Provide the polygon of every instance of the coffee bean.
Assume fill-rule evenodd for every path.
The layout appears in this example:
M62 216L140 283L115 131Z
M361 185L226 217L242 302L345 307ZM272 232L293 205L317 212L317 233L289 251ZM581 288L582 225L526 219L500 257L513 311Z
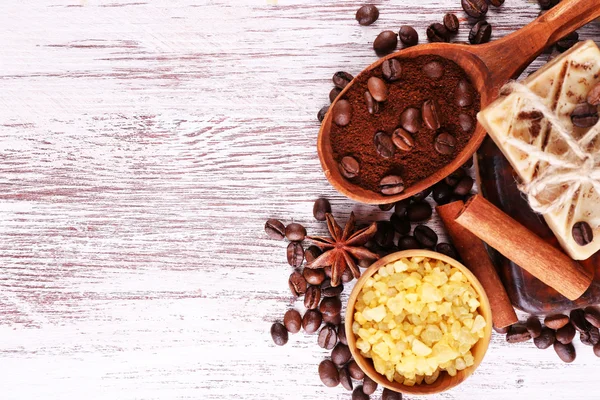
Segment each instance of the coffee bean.
M455 102L458 106L463 107L467 107L472 105L474 100L473 89L471 85L465 80L461 80L457 85L455 92Z
M320 378L323 384L328 387L333 387L337 386L340 382L339 381L339 376L338 369L332 361L328 360L323 360L319 365L318 370Z
M594 354L598 357L600 357L600 343L596 343L598 344L594 345L593 350Z
M338 296L342 293L344 288L341 284L335 287L331 286L331 284L330 280L325 280L321 285L321 293L322 297L333 297Z
M526 327L529 332L534 339L540 336L542 329L541 323L540 323L539 319L535 316L531 316L527 319L526 323Z
M467 175L460 179L460 180L454 188L454 194L461 196L464 196L468 194L471 190L473 186L474 182L473 178Z
M365 91L364 95L367 108L368 112L372 115L373 115L379 112L380 108L380 104L376 101L373 98L369 91Z
M383 102L387 100L389 92L387 85L383 80L377 77L373 76L367 80L367 86L368 90L374 99L379 102Z
M327 297L322 300L320 305L319 310L324 316L327 315L331 316L340 314L342 306L341 300L337 297Z
M334 86L340 89L344 89L353 79L354 77L350 74L346 72L342 71L339 71L334 74L332 79Z
M552 329L557 330L561 328L569 323L569 317L563 314L553 314L555 315L550 315L545 317L544 321L544 325Z
M324 106L318 111L317 116L319 122L322 122L325 117L325 116L329 109L329 106Z
M272 239L278 240L282 240L285 236L285 226L279 220L275 219L269 219L265 224L265 231L268 237Z
M406 212L410 204L410 200L409 199L405 199L397 202L394 207L394 213L398 215L400 217L404 218L406 214Z
M398 215L394 213L391 217L390 221L395 231L402 235L406 235L410 232L411 226L410 222L407 220L398 216Z
M351 377L354 379L359 380L363 379L365 375L361 368L360 368L356 362L356 361L353 360L349 362L347 366Z
M418 193L417 193L411 197L411 200L414 202L420 202L427 198L431 193L433 189L434 188L430 187Z
M301 266L304 259L304 251L302 245L298 242L290 242L287 247L287 261L292 267L297 268Z
M465 170L461 168L459 168L453 172L448 176L444 179L444 182L451 187L455 187L466 174Z
M488 10L488 6L485 0L461 0L462 7L465 12L470 16L476 18L481 18L486 14Z
M339 126L345 126L349 124L352 116L352 107L350 103L346 100L338 100L333 107L332 113L333 121Z
M404 184L402 178L398 176L394 175L389 175L380 180L379 189L382 194L387 195L393 195L401 193L404 189Z
M379 131L374 136L374 143L377 153L381 157L386 158L390 158L394 156L395 150L395 146L392 140L391 136L384 132Z
M423 201L421 202L414 203L409 206L407 212L407 216L409 221L414 222L419 222L427 220L431 217L432 213L432 209L429 203Z
M495 7L499 7L504 4L504 1L506 0L488 0L491 5Z
M475 125L474 119L469 115L464 113L460 113L458 117L459 124L461 128L462 131L466 133L470 133L473 129Z
M573 326L577 331L581 332L589 330L591 326L585 318L583 309L575 309L570 312L570 321Z
M418 34L414 28L410 26L405 25L400 28L399 32L399 36L401 41L404 45L408 47L416 45L418 42L419 37Z
M345 345L348 345L347 337L346 335L345 324L343 323L339 323L337 329L339 342Z
M326 219L326 213L331 213L332 209L330 204L328 200L324 198L318 198L315 202L313 206L313 215L317 221L325 221Z
M353 389L353 383L351 378L347 367L342 367L339 371L340 384L347 390L350 391L354 390Z
M338 315L328 316L323 315L323 322L336 326L340 324L342 320L341 314L336 314Z
M422 108L422 118L424 123L428 128L432 130L436 130L440 128L440 119L438 113L438 108L436 102L433 100L428 100L423 103Z
M420 111L415 108L408 108L404 110L400 116L400 124L404 129L413 134L417 133L420 128L421 124L421 118Z
M302 326L304 330L307 334L312 334L316 332L319 328L322 322L322 317L321 313L317 310L308 310L304 315L302 322Z
M385 60L382 64L382 74L385 79L391 82L399 80L401 77L402 71L401 62L396 59L391 59Z
M444 75L444 67L441 62L436 61L432 61L424 65L422 68L423 73L428 77L436 80L440 78Z
M438 243L435 249L438 252L454 259L458 259L458 255L455 248L451 244L447 243Z
M337 333L333 325L327 324L321 329L318 335L317 342L320 347L325 349L330 350L334 348L337 342Z
M505 334L508 333L509 327L497 328L499 327L493 326L493 330L497 333L501 334Z
M403 250L420 249L421 247L420 243L412 236L403 236L399 238L398 245L399 250Z
M379 246L383 248L388 248L393 246L393 242L395 233L393 226L391 222L385 221L377 221L377 231L373 238L377 244Z
M290 241L303 241L306 235L306 229L301 225L297 223L292 223L285 227L285 234L286 238Z
M335 87L329 92L329 99L331 103L337 98L340 93L341 93L342 89Z
M459 23L458 19L455 14L449 13L448 13L444 16L443 21L444 25L447 29L449 31L453 33L457 32L459 28Z
M376 390L378 385L377 384L377 383L368 376L365 376L363 380L363 392L368 395L369 395L373 394Z
M317 246L313 245L310 245L305 251L305 259L308 264L312 263L312 262L322 254L322 252Z
M543 327L538 337L534 338L534 345L540 349L545 349L551 346L555 341L555 334L553 330L547 327Z
M389 389L385 388L384 387L382 394L382 400L402 400L402 394L398 392L395 392Z
M348 179L352 179L358 175L360 171L360 166L357 160L350 156L343 157L338 166L341 174Z
M445 132L444 132L436 136L434 144L434 147L437 152L443 155L448 155L454 153L456 145L456 139L451 135Z
M300 331L302 323L302 319L300 313L294 309L290 309L285 313L284 318L284 325L287 330L291 333L296 333Z
M576 127L585 128L593 126L598 122L599 118L598 107L591 105L587 103L582 103L576 106L571 115L571 121Z
M556 43L556 48L561 52L563 52L569 49L574 46L578 42L579 38L579 34L577 32L573 32L561 39Z
M538 0L538 2L541 8L546 10L551 8L555 6L561 0Z
M524 324L520 323L517 323L510 326L508 331L506 335L506 341L509 343L518 343L527 341L531 339L531 335L526 328Z
M299 272L295 271L290 275L288 282L289 288L293 295L297 297L305 293L307 289L307 283L304 277Z
M597 308L590 306L589 306L585 308L584 312L584 316L587 321L593 326L597 328L600 328L600 312Z
M565 344L571 343L574 337L576 332L574 327L570 324L568 324L557 330L555 335L558 342Z
M450 33L445 26L439 23L433 23L427 28L426 32L428 39L432 42L449 42L450 37Z
M587 222L583 221L579 221L573 225L572 230L572 235L575 242L580 246L585 246L593 241L593 232L590 226Z
M379 16L379 12L378 8L374 5L368 4L370 5L365 5L359 8L356 13L356 19L360 25L367 26L373 24L377 20Z
M398 38L395 32L387 30L380 33L376 38L373 43L373 48L378 56L382 56L388 54L392 52L396 49L397 45Z
M574 361L576 357L575 349L572 343L566 344L559 342L554 342L554 349L561 360L566 363L570 363Z
M437 234L430 228L424 225L418 225L414 231L414 235L417 241L423 246L427 248L433 248L437 244L438 238Z
M352 394L352 400L369 400L369 395L365 394L363 391L363 390L362 386L359 386L355 388Z
M492 31L492 26L485 21L479 21L472 27L469 33L469 42L472 44L481 44L489 42L491 37Z
M379 209L382 211L390 211L393 207L394 209L395 203L389 203L387 204L382 204L378 205Z
M273 341L276 345L281 346L285 345L288 341L288 332L285 327L285 326L280 323L274 323L271 328L271 334Z
M407 131L401 128L397 128L393 133L392 137L392 141L396 148L402 151L407 152L412 150L415 144L414 140L411 134Z
M338 343L333 350L331 354L331 358L334 363L339 366L346 364L352 357L351 353L347 345L341 344L343 343Z
M600 331L599 329L595 327L591 327L588 333L589 335L589 339L592 345L594 345L600 342Z
M307 287L306 292L304 298L304 304L307 309L313 309L318 308L321 297L321 287L311 285Z
M321 285L325 278L325 274L323 270L324 269L313 269L306 267L305 267L302 274L308 284L313 285Z
M593 106L599 106L600 104L600 82L599 82L595 84L590 91L587 96L587 103Z

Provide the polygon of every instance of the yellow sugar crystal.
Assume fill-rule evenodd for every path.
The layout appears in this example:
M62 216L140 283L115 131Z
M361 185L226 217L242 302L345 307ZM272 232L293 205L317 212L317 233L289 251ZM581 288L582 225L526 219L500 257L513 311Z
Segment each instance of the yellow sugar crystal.
M418 339L414 339L412 343L412 350L415 355L420 356L427 356L432 353L432 349L419 340Z

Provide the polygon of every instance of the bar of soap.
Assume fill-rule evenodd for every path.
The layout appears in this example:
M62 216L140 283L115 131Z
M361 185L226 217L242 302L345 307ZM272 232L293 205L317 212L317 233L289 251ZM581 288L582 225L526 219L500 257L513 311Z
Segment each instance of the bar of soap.
M548 164L535 155L517 148L509 140L519 139L524 142L542 150L549 155L572 160L573 154L564 139L558 135L555 128L542 113L531 107L531 101L525 99L521 93L514 92L501 96L478 114L478 119L509 161L525 185L543 174ZM591 128L578 128L571 123L571 113L577 105L584 102L588 93L595 84L600 81L600 50L592 40L580 43L547 64L520 83L537 95L544 105L549 108L575 140L582 138ZM565 251L575 260L587 259L600 249L600 194L588 183L584 183L577 192L557 209L543 214L544 218ZM573 224L584 220L592 227L593 239L589 244L581 245L574 240L572 233ZM549 186L538 193L535 197L548 203L564 193L564 187L553 187ZM593 153L600 153L600 137L588 146L587 151Z

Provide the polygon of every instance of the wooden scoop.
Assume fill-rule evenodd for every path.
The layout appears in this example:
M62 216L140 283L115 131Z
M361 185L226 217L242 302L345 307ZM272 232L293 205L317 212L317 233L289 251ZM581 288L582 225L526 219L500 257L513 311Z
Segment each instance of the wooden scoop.
M402 59L428 55L437 55L453 61L463 68L481 97L481 109L497 98L499 89L509 80L518 76L543 50L577 29L600 16L600 0L563 0L557 6L521 29L497 41L476 46L463 44L433 43L407 48L382 58L364 70L361 75L378 67L386 60L393 58ZM388 196L361 188L347 180L340 174L330 143L330 132L332 121L331 110L324 118L319 134L317 147L322 167L327 178L338 191L350 198L363 203L374 204L387 204L407 198L431 186L444 178L464 164L475 152L487 134L479 123L469 142L453 161L432 175L406 189L400 194ZM332 104L330 111L345 92L352 90L355 79L346 87Z

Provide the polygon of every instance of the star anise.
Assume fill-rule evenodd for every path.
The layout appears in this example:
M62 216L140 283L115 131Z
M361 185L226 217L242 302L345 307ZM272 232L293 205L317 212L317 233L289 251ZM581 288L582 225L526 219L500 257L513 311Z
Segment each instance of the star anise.
M377 226L375 222L366 228L354 232L355 226L355 214L352 212L348 221L343 230L336 222L332 215L327 212L326 219L328 228L331 238L321 237L306 237L325 252L306 267L316 269L331 266L332 270L331 275L331 286L338 286L340 282L342 274L349 267L353 275L356 278L360 277L360 270L355 261L366 259L376 260L380 257L363 246L377 231Z

